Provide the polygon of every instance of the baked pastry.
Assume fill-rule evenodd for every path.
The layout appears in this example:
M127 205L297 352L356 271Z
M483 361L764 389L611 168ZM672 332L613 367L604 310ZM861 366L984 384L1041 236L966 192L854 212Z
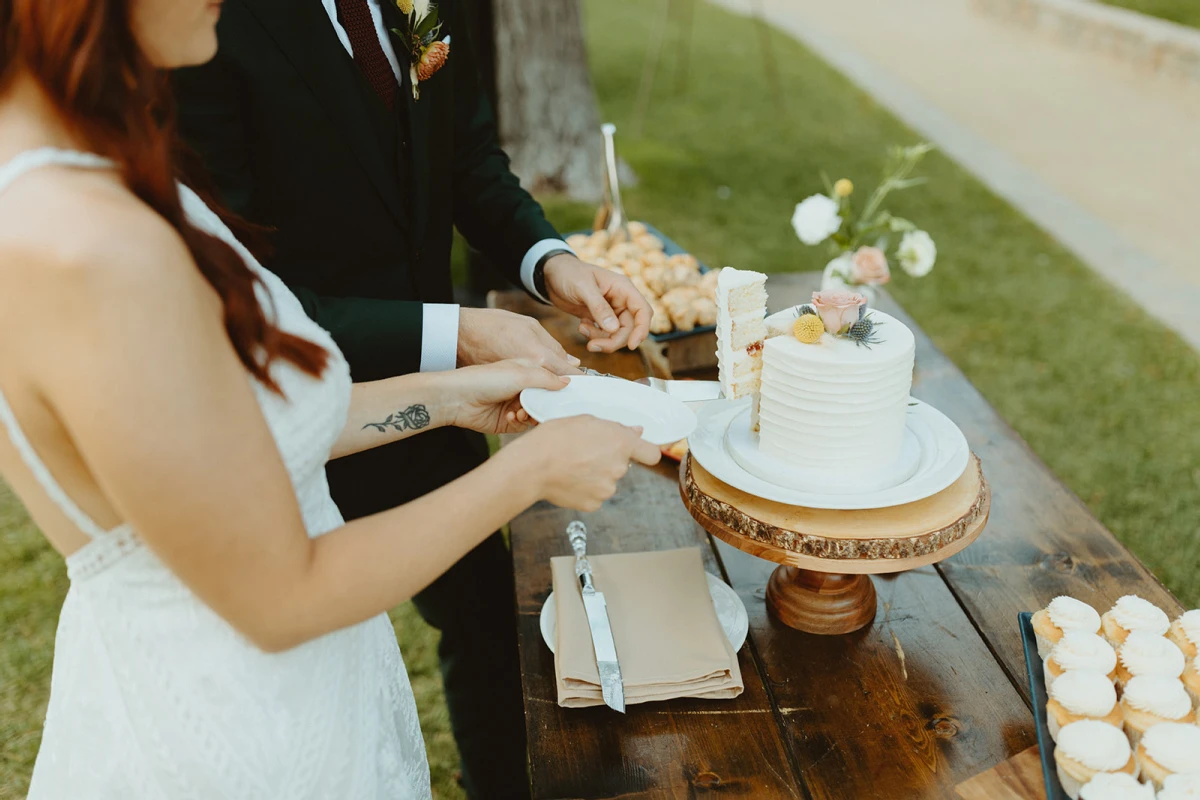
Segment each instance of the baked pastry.
M1053 599L1046 608L1035 613L1031 620L1036 639L1039 657L1046 659L1065 631L1078 631L1095 634L1099 633L1101 626L1101 618L1094 608L1083 602L1067 596L1060 596Z
M1200 772L1190 774L1175 774L1167 776L1163 783L1163 787L1157 796L1157 800L1200 800Z
M1082 720L1063 727L1059 733L1054 753L1058 776L1064 790L1072 800L1079 800L1081 788L1100 773L1125 773L1137 778L1138 767L1127 739L1120 729L1108 724L1094 720Z
M1083 719L1091 719L1101 721L1120 729L1123 721L1122 709L1118 704L1115 689L1110 679L1102 672L1078 670L1068 672L1059 677L1049 689L1049 699L1047 703L1047 717L1049 732L1052 739L1056 740L1062 727Z
M1200 608L1186 612L1173 622L1166 636L1181 649L1187 658L1193 659L1197 657L1200 644Z
M1182 652L1165 637L1145 631L1134 631L1129 633L1124 642L1118 649L1118 661L1116 675L1118 685L1124 686L1132 677L1138 676L1155 675L1179 679L1183 673L1186 663Z
M1170 722L1194 722L1196 718L1192 706L1192 702L1179 679L1157 676L1146 675L1132 678L1125 686L1120 705L1124 715L1124 730L1130 739L1131 745L1136 746L1146 731L1159 724Z
M1056 678L1069 670L1084 670L1097 671L1106 675L1110 681L1116 682L1117 653L1099 634L1077 631L1066 631L1042 664L1047 688L1053 685Z
M1131 631L1137 630L1144 631L1160 636L1165 635L1170 627L1170 620L1163 611L1148 601L1135 595L1127 595L1120 598L1114 606L1102 616L1102 634L1115 647L1119 647Z
M1080 800L1155 800L1155 793L1153 787L1142 783L1132 776L1125 773L1102 773L1097 775L1081 788L1079 796Z
M1142 777L1151 782L1157 790L1162 790L1167 777L1175 773L1183 774L1200 773L1200 725L1182 723L1163 723L1152 728L1145 733L1136 749L1136 756Z
M1182 679L1183 683L1191 698L1195 706L1200 710L1200 659L1193 659L1186 667Z

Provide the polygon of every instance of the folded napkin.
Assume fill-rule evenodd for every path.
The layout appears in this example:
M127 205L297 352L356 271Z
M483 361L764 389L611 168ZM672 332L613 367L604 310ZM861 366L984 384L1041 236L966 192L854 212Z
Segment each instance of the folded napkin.
M736 656L717 619L698 547L667 551L589 556L596 588L605 597L628 704L684 697L720 699L737 697L744 688ZM603 701L593 645L572 556L553 557L551 564L557 619L555 663L559 706L568 707L603 705Z

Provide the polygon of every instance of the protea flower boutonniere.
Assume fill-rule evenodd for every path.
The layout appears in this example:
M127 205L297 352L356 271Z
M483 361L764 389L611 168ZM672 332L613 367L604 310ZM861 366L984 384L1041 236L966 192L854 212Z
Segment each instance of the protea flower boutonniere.
M394 0L403 17L402 26L390 29L408 54L410 78L414 100L419 98L419 84L433 76L447 60L450 49L450 37L437 41L442 28L436 4L429 0Z

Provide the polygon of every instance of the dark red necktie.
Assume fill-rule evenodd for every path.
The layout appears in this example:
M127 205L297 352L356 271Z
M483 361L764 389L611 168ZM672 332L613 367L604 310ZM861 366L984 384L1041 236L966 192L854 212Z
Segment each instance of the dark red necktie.
M382 49L366 0L335 0L338 19L348 35L353 52L354 60L372 87L390 109L394 108L395 98L399 88L395 74Z

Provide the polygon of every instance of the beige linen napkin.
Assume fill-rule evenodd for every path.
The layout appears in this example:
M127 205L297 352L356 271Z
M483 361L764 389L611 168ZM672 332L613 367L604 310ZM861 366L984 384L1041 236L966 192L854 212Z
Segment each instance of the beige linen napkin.
M630 704L681 697L720 699L737 697L744 688L736 656L716 617L698 547L668 551L590 556L595 586L605 597L624 684L626 704ZM557 618L557 636L555 662L559 706L582 707L603 704L593 646L572 555L551 559Z

